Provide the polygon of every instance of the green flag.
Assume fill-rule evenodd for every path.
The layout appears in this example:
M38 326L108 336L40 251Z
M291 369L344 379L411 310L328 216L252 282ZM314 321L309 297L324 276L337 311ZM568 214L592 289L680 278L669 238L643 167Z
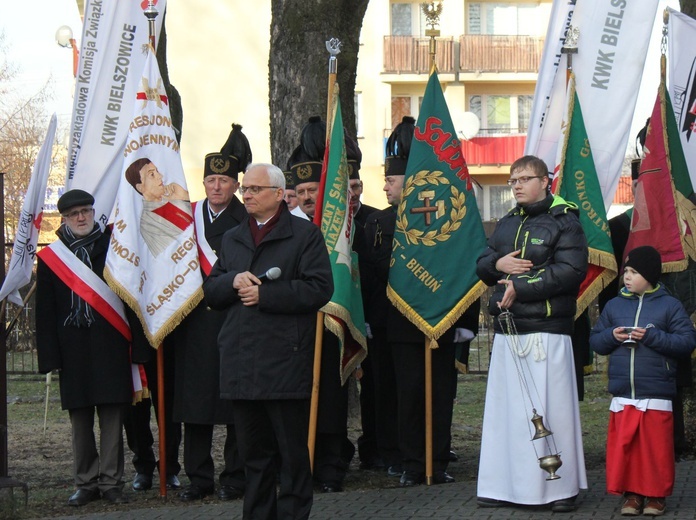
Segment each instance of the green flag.
M588 272L579 290L576 317L582 313L607 284L617 276L617 267L610 235L608 222L591 147L588 137L578 96L575 87L575 76L571 75L568 85L566 107L562 128L564 134L559 142L559 152L557 156L557 169L551 190L567 201L576 205L579 210L580 222L588 242Z
M350 168L347 161L340 102L336 85L332 102L332 124L324 163L326 171L322 173L321 196L321 230L325 239L330 258L334 283L334 291L330 302L321 309L325 314L324 321L326 327L338 337L341 350L341 379L342 385L367 354L365 323L360 284L357 254L352 250L353 220L349 202L350 198L349 182Z
M394 305L430 339L435 340L450 328L472 302L479 298L486 288L476 275L476 260L486 246L486 239L473 191L461 144L457 138L436 72L432 71L421 106L407 165L401 201L398 209L387 295Z

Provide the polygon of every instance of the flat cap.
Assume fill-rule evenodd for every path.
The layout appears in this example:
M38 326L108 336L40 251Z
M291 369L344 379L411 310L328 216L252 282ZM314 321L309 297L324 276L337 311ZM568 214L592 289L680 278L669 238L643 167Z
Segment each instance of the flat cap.
M59 199L57 203L57 209L61 214L73 207L79 206L90 205L94 205L94 197L86 191L79 189L73 189L64 193Z

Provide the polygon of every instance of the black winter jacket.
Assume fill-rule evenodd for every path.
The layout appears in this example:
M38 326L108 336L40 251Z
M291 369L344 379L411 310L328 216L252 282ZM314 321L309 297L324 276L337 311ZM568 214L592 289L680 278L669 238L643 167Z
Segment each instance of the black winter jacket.
M496 283L503 279L512 280L517 295L515 301L509 310L513 313L515 324L519 333L542 332L561 334L572 334L577 294L587 270L588 256L587 242L578 218L576 207L557 196L549 195L544 200L525 206L518 205L499 221L488 242L488 246L477 260L477 274L485 284L496 287L489 303L489 311L492 316L498 316L501 312L497 304L501 301L506 286ZM516 250L520 250L519 258L531 260L534 266L530 271L519 275L508 275L497 270L495 266L498 259ZM502 332L496 319L494 327L497 332Z
M211 308L226 311L226 316L218 337L218 345L220 352L220 392L223 399L251 400L274 399L308 399L311 391L316 314L319 309L328 302L333 292L333 281L327 248L319 228L311 222L291 215L283 202L279 221L259 245L255 247L247 218L238 226L225 233L215 266L203 286L206 301ZM249 271L258 275L272 267L279 267L282 273L279 279L264 282L259 288L259 304L247 307L242 304L233 285L234 278L239 272Z
M600 355L609 355L609 392L616 397L639 399L651 398L672 399L676 394L676 371L677 359L688 357L696 346L696 331L681 303L659 286L640 297L623 289L619 295L608 302L591 333L590 347ZM632 349L614 339L613 330L621 326L638 326L647 328L645 335Z

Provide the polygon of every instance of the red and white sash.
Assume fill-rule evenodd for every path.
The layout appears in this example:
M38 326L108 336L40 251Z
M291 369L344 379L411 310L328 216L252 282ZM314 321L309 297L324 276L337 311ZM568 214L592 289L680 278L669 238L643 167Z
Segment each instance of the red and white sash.
M192 203L192 207L194 216L194 230L198 247L200 265L203 272L206 276L209 276L213 266L217 260L217 256L208 242L205 237L205 227L203 211L204 204L199 201Z
M123 302L109 287L106 283L81 261L74 254L62 241L58 240L41 250L38 254L56 276L103 317L120 333L130 342L132 338L129 324L125 314Z

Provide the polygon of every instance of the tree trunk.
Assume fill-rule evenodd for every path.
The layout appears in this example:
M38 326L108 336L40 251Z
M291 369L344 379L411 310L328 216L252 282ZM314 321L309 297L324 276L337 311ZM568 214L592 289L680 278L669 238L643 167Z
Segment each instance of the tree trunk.
M680 4L681 12L693 18L696 18L696 0L680 0Z
M318 115L325 119L327 110L328 80L328 60L330 56L324 43L332 38L338 38L343 44L338 58L338 78L344 125L352 135L356 135L354 98L360 31L368 0L272 0L272 13L269 70L269 105L271 117L271 152L273 162L284 169L291 152L299 143L300 131L310 116Z
M158 64L169 102L170 113L177 140L180 144L182 135L183 113L181 97L177 89L170 83L170 79L168 73L168 67L166 59L167 44L166 23L166 11L163 15L161 34L159 35L156 52Z

